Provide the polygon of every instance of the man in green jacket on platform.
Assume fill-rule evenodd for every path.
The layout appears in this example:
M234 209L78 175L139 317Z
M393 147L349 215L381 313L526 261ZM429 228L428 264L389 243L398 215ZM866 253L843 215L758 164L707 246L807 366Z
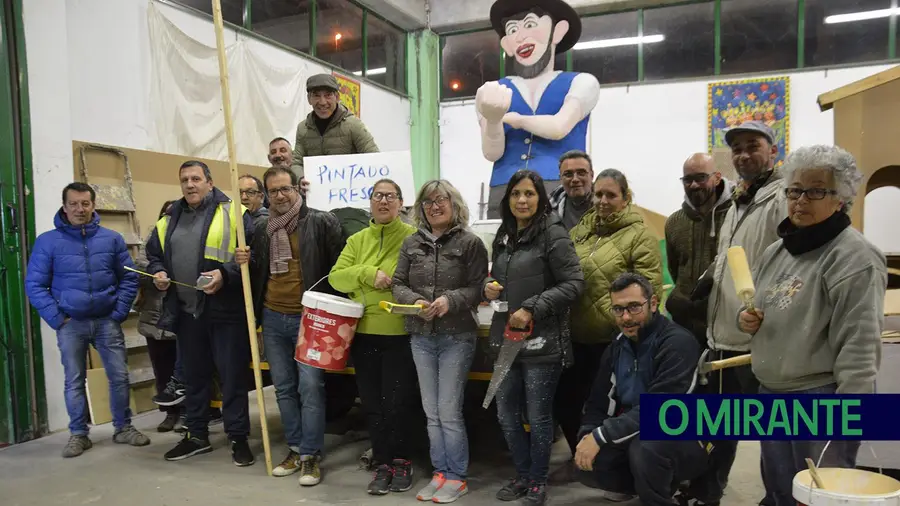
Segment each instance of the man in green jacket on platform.
M379 152L379 148L363 122L340 103L340 88L334 76L330 74L318 74L310 77L307 82L308 101L314 110L298 125L292 159L292 169L302 180L305 176L303 162L305 156L337 155ZM315 185L315 174L311 174L307 179Z

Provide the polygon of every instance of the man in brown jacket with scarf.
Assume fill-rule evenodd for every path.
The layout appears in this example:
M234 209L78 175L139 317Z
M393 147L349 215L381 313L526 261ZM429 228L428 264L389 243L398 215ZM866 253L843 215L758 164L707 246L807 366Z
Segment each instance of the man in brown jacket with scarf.
M316 285L317 291L335 293L326 278L345 245L338 219L330 213L308 208L300 192L297 174L285 167L272 167L262 177L270 203L270 216L259 225L252 248L251 274L257 315L261 315L264 345L289 450L287 457L272 471L275 476L288 476L300 470L299 484L306 486L318 485L321 478L319 466L324 444L326 401L324 371L295 361L294 352L302 317L302 294ZM248 254L236 254L235 258L240 264L248 261Z

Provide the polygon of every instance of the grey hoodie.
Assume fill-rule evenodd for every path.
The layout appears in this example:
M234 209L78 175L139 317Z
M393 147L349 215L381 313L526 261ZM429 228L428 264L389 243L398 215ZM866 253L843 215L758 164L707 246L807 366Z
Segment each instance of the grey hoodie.
M750 351L750 336L740 331L735 325L735 317L742 304L737 295L727 262L727 250L733 246L743 246L752 272L755 270L763 253L768 246L780 239L777 233L777 227L787 216L786 197L784 193L785 184L780 173L776 169L764 186L758 190L748 206L742 206L739 210L736 203L732 203L720 231L718 252L713 269L713 287L709 298L707 339L710 349L746 352Z

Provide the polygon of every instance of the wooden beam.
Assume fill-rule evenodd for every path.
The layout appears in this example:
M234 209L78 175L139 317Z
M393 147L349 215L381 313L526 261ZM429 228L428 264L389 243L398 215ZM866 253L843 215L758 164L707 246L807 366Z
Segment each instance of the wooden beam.
M821 111L826 111L832 109L835 102L900 78L900 65L892 68L825 93L819 95L817 102Z

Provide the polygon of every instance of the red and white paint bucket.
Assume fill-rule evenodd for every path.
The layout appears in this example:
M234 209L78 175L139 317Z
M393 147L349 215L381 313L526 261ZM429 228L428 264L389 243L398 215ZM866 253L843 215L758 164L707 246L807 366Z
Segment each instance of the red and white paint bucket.
M295 351L295 360L310 366L331 371L341 371L345 369L349 356L349 352L358 322L364 314L364 306L349 299L323 293L307 291L302 298L303 310L302 319Z
M900 481L885 475L858 469L828 468L817 468L825 489L817 488L813 483L809 470L802 470L794 476L792 487L792 493L799 506L900 506Z

